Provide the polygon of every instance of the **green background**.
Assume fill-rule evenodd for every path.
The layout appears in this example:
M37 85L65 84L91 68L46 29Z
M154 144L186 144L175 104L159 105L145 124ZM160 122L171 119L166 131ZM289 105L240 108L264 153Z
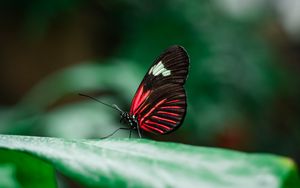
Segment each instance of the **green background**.
M188 101L187 115L181 128L172 134L163 136L144 134L145 138L160 141L183 143L189 145L228 148L249 153L268 153L289 157L299 164L300 158L300 96L300 58L299 54L300 28L297 16L292 21L286 19L294 15L293 1L282 3L270 1L253 1L249 0L242 2L232 0L220 1L213 0L197 1L166 0L162 1L97 0L85 1L81 0L23 1L0 1L0 134L6 134L64 138L69 139L76 139L100 138L109 134L121 126L118 113L100 104L78 96L79 92L91 95L107 103L116 104L124 110L128 110L135 91L147 70L157 56L168 47L175 44L184 46L189 54L191 67L186 86ZM79 175L73 176L75 172L64 167L57 171L58 166L45 156L36 155L34 150L34 159L21 163L29 166L31 175L35 174L35 165L41 166L46 171L40 176L50 182L48 187L74 187ZM0 165L0 176L6 177L6 184L16 187L25 186L19 183L18 177L22 177L18 162L5 162L6 158ZM128 132L119 131L113 138L128 138ZM18 156L23 154L2 150L3 156ZM249 174L246 169L261 162L248 164L245 170L238 169L241 174ZM207 176L218 178L222 175L205 173L199 180ZM296 166L291 165L286 168L288 173L296 171ZM33 176L25 176L27 182L36 182ZM288 181L282 176L275 176L281 182ZM1 145L7 149L11 148L10 143ZM220 152L217 156L227 158L225 153ZM37 157L48 162L39 161L34 165ZM100 173L101 177L109 178L104 173ZM171 145L176 152L176 145ZM276 162L269 165L278 166ZM131 142L125 139L124 143Z

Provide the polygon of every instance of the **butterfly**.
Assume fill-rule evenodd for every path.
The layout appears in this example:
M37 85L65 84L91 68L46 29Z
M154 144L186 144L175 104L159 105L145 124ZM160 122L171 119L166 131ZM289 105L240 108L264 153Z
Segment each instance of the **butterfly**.
M180 46L176 45L168 48L156 59L147 72L139 86L132 100L131 104L130 111L126 112L122 110L116 105L112 105L104 104L112 107L120 112L121 118L120 122L121 122L130 126L127 128L120 128L104 138L111 136L117 131L121 129L130 130L130 138L131 136L131 131L136 130L141 138L141 131L144 131L156 134L167 134L174 131L180 127L185 117L187 106L186 93L184 87L187 77L189 69L189 57L185 49Z

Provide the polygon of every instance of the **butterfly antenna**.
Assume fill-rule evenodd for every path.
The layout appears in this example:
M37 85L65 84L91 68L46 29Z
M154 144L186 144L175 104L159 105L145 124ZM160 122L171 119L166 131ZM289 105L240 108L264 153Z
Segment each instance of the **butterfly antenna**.
M89 98L96 101L100 103L116 110L120 112L121 113L123 113L123 111L116 105L115 104L111 105L103 102L91 96L80 93L78 95Z
M119 108L116 104L111 105L116 109L122 113L125 112Z

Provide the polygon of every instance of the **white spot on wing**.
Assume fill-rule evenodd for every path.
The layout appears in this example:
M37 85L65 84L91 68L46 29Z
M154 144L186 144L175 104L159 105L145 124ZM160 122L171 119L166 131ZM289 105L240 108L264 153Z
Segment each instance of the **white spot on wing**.
M164 68L162 68L160 69L154 73L153 72L154 76L156 76L160 74L165 71L167 70Z
M169 70L167 70L163 72L162 73L163 76L167 76L171 75L171 71Z
M155 66L156 65L152 66L148 74L150 75L152 73L153 69Z
M164 68L164 66L161 61L156 65L156 66L154 70L152 71L155 72L156 72Z
M171 75L171 71L166 69L163 64L162 61L158 61L160 62L152 67L151 68L148 74L152 74L151 73L155 76L157 76L161 74L164 76L168 76Z

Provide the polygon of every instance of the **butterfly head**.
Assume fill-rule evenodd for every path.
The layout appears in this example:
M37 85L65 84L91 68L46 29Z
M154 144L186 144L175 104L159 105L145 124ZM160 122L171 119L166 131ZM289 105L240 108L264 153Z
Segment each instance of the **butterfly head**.
M127 112L122 112L121 114L121 118L120 122L124 124L128 125L134 129L136 128L138 124L137 125L137 120L135 116L133 115L131 115Z

